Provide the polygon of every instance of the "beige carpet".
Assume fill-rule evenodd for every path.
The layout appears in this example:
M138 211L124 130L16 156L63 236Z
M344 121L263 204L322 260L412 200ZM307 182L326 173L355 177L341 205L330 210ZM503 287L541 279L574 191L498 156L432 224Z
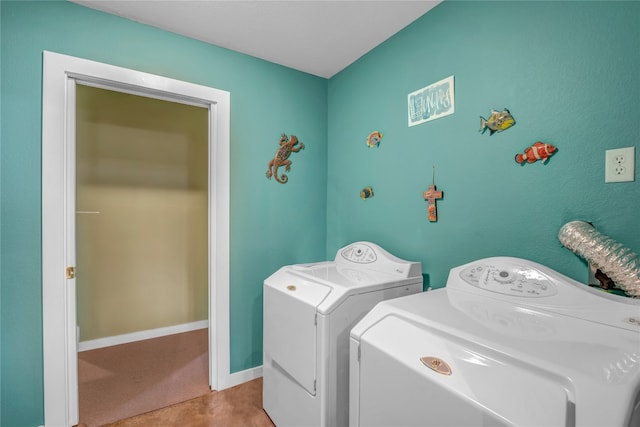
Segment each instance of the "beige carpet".
M89 427L99 426L148 412L194 398L210 392L208 384L208 329L202 329L195 331L93 350L78 353L79 387L79 415L80 423Z

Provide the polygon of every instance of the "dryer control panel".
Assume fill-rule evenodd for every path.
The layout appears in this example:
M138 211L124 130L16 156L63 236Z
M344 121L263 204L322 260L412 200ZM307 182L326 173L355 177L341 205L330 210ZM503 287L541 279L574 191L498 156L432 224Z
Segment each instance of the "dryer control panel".
M492 264L480 262L469 266L460 272L460 277L468 283L479 288L502 294L533 298L546 297L554 295L558 292L552 280L539 271L534 269L507 263L503 264Z
M489 297L532 308L612 326L640 333L640 299L611 294L585 285L545 266L528 260L511 257L492 257L471 262L451 269L446 286L447 290L463 292L482 297Z

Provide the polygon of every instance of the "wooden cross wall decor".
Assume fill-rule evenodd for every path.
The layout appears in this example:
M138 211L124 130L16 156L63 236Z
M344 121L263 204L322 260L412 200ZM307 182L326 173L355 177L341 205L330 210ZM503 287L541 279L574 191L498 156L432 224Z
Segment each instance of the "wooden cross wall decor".
M423 198L428 201L428 207L427 211L428 215L428 220L432 222L437 222L437 217L436 200L443 198L443 192L436 190L435 183L428 187L428 190L423 192Z

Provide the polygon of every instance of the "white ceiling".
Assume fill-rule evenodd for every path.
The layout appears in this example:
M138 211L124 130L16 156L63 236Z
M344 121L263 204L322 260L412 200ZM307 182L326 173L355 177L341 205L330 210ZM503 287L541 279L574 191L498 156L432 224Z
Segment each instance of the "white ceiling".
M330 78L434 7L443 0L70 0L75 3L236 51L322 77Z

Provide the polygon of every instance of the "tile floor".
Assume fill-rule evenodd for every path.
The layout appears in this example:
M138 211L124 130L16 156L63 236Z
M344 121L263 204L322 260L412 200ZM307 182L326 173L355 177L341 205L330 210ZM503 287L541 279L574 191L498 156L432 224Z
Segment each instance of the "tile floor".
M105 427L194 427L207 427L211 426L222 427L275 427L262 408L262 377L248 382L220 392L212 392L191 400L165 408L106 425Z

